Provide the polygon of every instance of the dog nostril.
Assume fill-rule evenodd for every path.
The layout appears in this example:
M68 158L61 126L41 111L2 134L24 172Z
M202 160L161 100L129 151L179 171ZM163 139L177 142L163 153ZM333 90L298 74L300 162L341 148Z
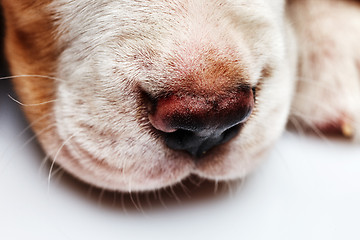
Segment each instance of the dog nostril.
M215 146L226 142L237 135L241 125L248 119L254 106L254 93L250 87L243 87L234 91L230 91L225 94L219 95L197 95L179 92L164 97L158 98L149 114L150 123L157 129L165 133L165 141L168 147L177 150L185 150L194 156L199 157Z
M192 155L198 158L202 156L213 147L227 142L237 135L240 128L240 124L230 128L219 134L210 135L205 137L196 134L198 133L185 130L178 130L172 133L167 133L165 136L165 141L167 146L175 150L184 150L188 152Z

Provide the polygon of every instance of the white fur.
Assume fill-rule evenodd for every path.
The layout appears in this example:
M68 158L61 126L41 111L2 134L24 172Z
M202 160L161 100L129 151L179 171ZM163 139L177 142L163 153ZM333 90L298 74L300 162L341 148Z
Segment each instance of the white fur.
M360 77L359 73L360 65L360 7L359 2L355 1L329 0L306 0L302 1L292 1L290 5L290 13L292 17L297 34L299 46L299 82L295 99L292 110L292 115L300 122L312 128L319 128L331 124L336 126L344 131L344 134L351 135L358 141L360 140Z
M339 122L341 128L352 126L355 137L359 138L360 91L359 82L359 62L360 51L358 37L349 33L359 31L360 17L358 4L339 0L290 0L286 6L284 0L147 0L80 0L74 1L54 0L51 6L58 25L59 46L63 51L60 57L56 77L63 80L56 83L57 102L54 107L54 116L57 126L55 134L60 140L58 144L48 144L48 150L58 163L78 177L94 185L109 189L125 191L137 191L157 189L174 184L192 174L215 180L227 180L242 177L249 173L282 132L288 117L296 84L297 60L296 44L292 28L294 27L299 44L299 72L300 80L292 111L294 118L313 127L321 127L325 124ZM217 148L201 160L195 161L186 153L170 150L150 124L145 106L139 98L138 88L142 89L153 95L182 85L181 79L190 72L200 70L208 53L214 54L217 58L234 60L243 70L244 77L231 84L244 83L258 87L254 112L237 137L226 144ZM205 88L212 87L205 80L198 83Z
M284 15L284 1L246 0L182 0L176 1L160 0L144 1L122 0L81 0L75 1L55 0L51 6L56 12L56 20L59 27L60 47L64 49L61 55L57 77L64 80L56 83L57 101L54 108L57 126L56 133L60 138L63 146L60 151L55 144L49 149L56 161L73 174L90 183L103 188L126 191L137 191L161 188L178 182L192 174L216 180L227 180L245 176L256 164L263 154L281 134L287 119L294 86L295 56L292 35ZM144 106L139 105L138 94L136 90L138 86L153 94L180 84L179 79L193 59L214 48L220 57L231 57L231 53L239 60L248 76L245 80L238 79L254 86L260 82L262 86L258 93L254 113L236 138L196 163L189 155L169 149L150 125ZM263 69L271 70L269 76L261 79Z

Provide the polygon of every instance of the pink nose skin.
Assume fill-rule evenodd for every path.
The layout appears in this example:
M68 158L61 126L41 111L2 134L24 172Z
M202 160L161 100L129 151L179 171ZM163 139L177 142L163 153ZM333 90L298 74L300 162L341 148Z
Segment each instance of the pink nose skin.
M149 115L149 119L153 127L164 133L166 145L175 150L184 150L188 152L192 155L199 158L216 145L222 144L236 136L241 126L250 117L254 104L254 91L249 87L241 87L235 91L231 91L222 95L196 95L179 92L171 94L156 100Z

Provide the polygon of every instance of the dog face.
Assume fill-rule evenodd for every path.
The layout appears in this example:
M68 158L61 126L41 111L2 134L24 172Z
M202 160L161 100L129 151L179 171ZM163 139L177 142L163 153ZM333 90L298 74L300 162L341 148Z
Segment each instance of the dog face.
M218 181L239 178L245 176L280 135L286 122L293 89L293 72L295 61L289 57L291 36L284 21L284 1L246 0L211 0L147 1L111 0L93 1L89 0L17 1L3 0L7 27L7 54L13 75L42 75L15 79L15 86L22 101L26 104L38 104L23 107L45 150L55 162L77 177L91 184L107 189L125 191L140 191L156 189L174 184L193 174Z

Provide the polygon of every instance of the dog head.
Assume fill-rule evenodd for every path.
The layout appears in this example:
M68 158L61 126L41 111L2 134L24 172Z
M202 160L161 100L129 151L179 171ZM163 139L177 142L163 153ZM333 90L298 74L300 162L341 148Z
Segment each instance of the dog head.
M289 36L286 28L283 1L217 0L142 1L114 0L93 1L89 0L66 1L62 0L20 1L2 0L7 24L6 39L8 60L14 75L32 75L14 80L17 92L22 102L28 105L24 109L43 147L53 160L75 176L91 184L107 189L125 191L141 191L161 188L178 182L192 174L215 180L229 180L245 176L280 135L286 121L293 89L292 72L294 61L287 56Z

